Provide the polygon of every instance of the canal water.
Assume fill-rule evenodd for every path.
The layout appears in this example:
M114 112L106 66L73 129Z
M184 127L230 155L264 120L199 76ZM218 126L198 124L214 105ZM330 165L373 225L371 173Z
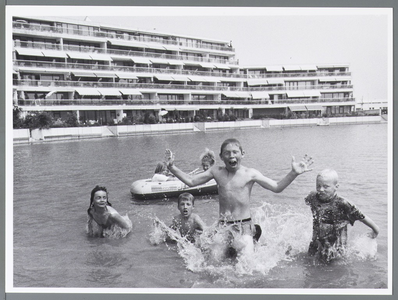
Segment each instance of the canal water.
M351 290L372 289L382 292L388 288L389 207L388 198L388 128L386 124L258 129L152 136L139 136L31 144L14 146L13 245L13 287L18 288L125 288L132 292L138 291L151 292L161 288L194 291L205 289L241 289L270 293L279 289L325 290L332 292L337 289ZM136 200L130 195L130 185L135 180L151 177L158 161L162 161L166 147L175 151L177 166L186 171L200 167L199 156L206 147L218 153L222 141L232 136L240 140L246 153L242 164L258 169L267 177L278 180L289 172L292 154L299 160L306 153L314 158L313 171L299 176L283 193L275 194L255 184L252 195L252 216L262 227L263 233L253 257L236 264L207 261L199 249L189 246L159 242L159 233L152 223L155 217L169 225L173 215L178 214L176 199ZM316 173L325 168L335 168L340 176L339 194L345 197L380 226L380 234L375 241L365 235L371 230L359 221L349 228L349 252L346 258L327 265L312 260L306 253L311 239L312 221L310 209L304 202L304 197L315 188ZM109 192L109 200L115 209L132 220L134 230L125 238L89 238L85 230L90 191L97 184L105 185ZM218 195L196 197L195 211L209 227L216 223L218 216Z

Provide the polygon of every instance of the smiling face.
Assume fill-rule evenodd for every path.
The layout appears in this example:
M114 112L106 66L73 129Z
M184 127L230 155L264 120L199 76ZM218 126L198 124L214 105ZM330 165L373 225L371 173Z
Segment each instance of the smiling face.
M181 214L184 218L189 218L191 215L194 207L192 201L193 200L187 199L181 199L178 204L178 208Z
M336 193L338 186L337 178L331 174L325 174L323 175L318 175L316 181L316 188L318 195L319 199L323 201L327 201L331 199Z
M244 153L239 145L235 143L229 143L223 147L222 151L220 155L221 160L224 162L226 167L228 171L234 171L238 169L239 169Z
M208 158L203 158L202 161L202 167L204 171L208 170L214 163L214 161Z
M107 204L107 201L108 197L106 192L101 190L100 190L96 192L95 193L93 199L93 206L97 208L105 208Z

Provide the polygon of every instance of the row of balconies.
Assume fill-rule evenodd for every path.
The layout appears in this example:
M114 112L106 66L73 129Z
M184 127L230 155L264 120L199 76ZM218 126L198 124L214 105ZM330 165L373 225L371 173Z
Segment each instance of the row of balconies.
M219 85L189 84L170 84L148 83L109 82L76 81L35 80L30 80L22 79L20 80L14 80L14 86L23 87L78 87L88 87L123 88L146 89L167 89L190 90L202 90L225 91L280 91L303 90L309 90L307 89L315 90L330 91L332 92L336 89L352 89L354 86L344 84L329 86L331 85L315 85L302 87L300 86L282 86L274 87L276 86L264 87L239 87Z
M111 99L106 99L102 100L98 99L74 99L52 100L43 99L27 100L18 100L18 106L70 106L74 105L81 106L87 105L100 106L113 106L120 105L124 106L129 105L158 105L156 104L165 105L261 105L298 104L331 103L341 104L344 103L354 103L356 98L325 98L315 99L289 98L291 99L265 100L256 99L234 100L188 100L190 101L182 100L155 100L145 99L133 100Z
M147 67L122 66L114 65L91 64L51 62L44 61L22 60L14 60L14 66L23 67L29 67L51 69L57 70L62 69L75 69L76 71L81 70L106 71L138 73L163 74L190 75L221 77L249 79L262 78L279 78L284 77L288 78L301 77L323 77L330 76L328 77L351 76L351 72L341 72L337 73L321 72L315 72L305 73L301 72L291 73L272 72L264 74L254 74L228 73L205 71L201 71L178 69L171 69Z
M234 52L234 48L230 46L212 45L207 44L209 43L204 44L200 42L194 43L190 43L168 39L155 39L145 35L144 33L140 33L137 37L127 33L111 33L100 31L94 31L78 29L70 30L60 27L45 25L32 24L17 22L13 22L13 28L14 32L19 33L39 33L45 35L48 33L53 34L57 34L75 36L81 36L82 41L86 37L92 37L109 39L120 39L126 41L141 42L148 43L146 42L152 43L153 42L162 44L196 48L213 50L222 51Z
M18 48L42 50L61 51L71 51L92 54L116 55L125 56L130 56L151 58L155 58L168 59L182 61L190 61L208 63L216 63L237 65L238 61L231 57L227 59L220 56L219 58L210 58L202 56L187 55L179 54L181 55L162 53L158 53L142 51L138 51L115 49L109 49L97 48L91 47L83 48L79 46L71 45L64 45L44 43L31 43L20 41L14 41L14 46Z

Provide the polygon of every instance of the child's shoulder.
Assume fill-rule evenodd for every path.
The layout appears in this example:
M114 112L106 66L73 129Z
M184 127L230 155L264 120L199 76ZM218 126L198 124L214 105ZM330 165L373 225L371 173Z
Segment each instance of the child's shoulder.
M316 191L312 191L304 198L308 199L312 199L317 197L317 192Z
M195 213L192 213L191 216L193 219L201 219L199 215Z

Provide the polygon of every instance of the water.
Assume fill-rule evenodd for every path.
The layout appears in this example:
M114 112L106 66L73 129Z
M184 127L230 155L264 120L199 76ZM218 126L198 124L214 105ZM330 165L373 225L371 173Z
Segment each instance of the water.
M305 289L388 289L388 189L387 124L367 125L258 129L175 135L127 137L14 146L14 203L13 207L14 243L14 287L109 288L231 288L272 289L288 288ZM163 160L165 148L175 150L177 166L186 171L199 167L199 156L206 147L218 153L222 140L233 136L240 140L246 153L242 164L258 169L269 178L279 180L289 171L292 154L299 160L305 153L314 157L313 171L299 176L282 194L274 194L255 185L252 195L252 217L262 226L263 234L253 256L236 264L208 261L197 248L181 244L153 243L153 237L160 233L153 227L153 218L157 217L167 224L171 223L172 216L178 213L176 199L139 201L132 198L129 189L133 181L151 176L158 161ZM325 265L314 262L306 253L311 236L312 222L310 210L303 199L315 186L316 173L328 167L336 169L340 177L339 194L346 197L379 225L380 233L376 240L371 240L364 235L371 230L359 221L348 228L350 254L345 259ZM133 231L125 238L92 238L87 236L85 230L90 191L97 184L105 185L109 192L109 200L122 215L128 214L133 223ZM218 219L217 195L196 198L195 211L211 227Z

